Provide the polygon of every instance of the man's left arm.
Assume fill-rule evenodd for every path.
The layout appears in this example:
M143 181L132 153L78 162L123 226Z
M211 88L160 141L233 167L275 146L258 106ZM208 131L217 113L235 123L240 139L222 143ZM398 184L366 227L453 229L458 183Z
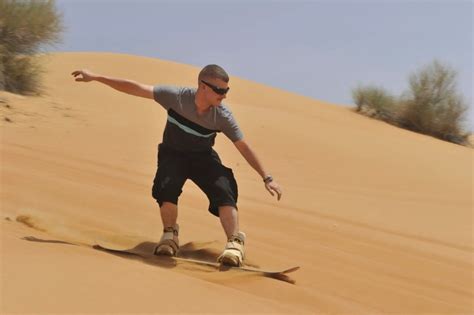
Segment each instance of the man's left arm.
M251 147L247 144L245 140L239 140L233 143L238 150L250 165L257 171L264 181L266 188L273 197L275 192L277 194L277 198L279 201L282 195L282 191L280 187L277 182L273 180L272 176L265 171L262 164Z

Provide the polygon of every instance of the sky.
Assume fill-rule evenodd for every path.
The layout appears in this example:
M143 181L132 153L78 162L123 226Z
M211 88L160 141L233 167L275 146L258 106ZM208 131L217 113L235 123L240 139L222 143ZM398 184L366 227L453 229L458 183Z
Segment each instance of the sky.
M307 96L315 99L354 107L351 94L353 89L361 85L377 85L398 96L408 90L408 79L411 74L436 59L458 71L457 86L470 108L467 128L474 131L473 88L473 2L456 0L432 1L381 0L377 1L347 0L319 1L277 0L176 0L172 1L152 0L56 0L57 7L62 14L65 28L62 42L54 47L54 51L103 51L152 57L202 67L208 64L219 64L232 76L236 76Z

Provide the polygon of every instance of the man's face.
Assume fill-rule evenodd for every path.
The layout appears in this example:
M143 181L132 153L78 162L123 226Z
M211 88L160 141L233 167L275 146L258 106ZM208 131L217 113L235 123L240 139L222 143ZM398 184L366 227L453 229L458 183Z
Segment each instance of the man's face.
M220 79L212 78L203 79L200 83L206 96L206 100L213 106L219 106L226 97L226 94L228 90L228 83ZM223 94L221 93L226 92Z

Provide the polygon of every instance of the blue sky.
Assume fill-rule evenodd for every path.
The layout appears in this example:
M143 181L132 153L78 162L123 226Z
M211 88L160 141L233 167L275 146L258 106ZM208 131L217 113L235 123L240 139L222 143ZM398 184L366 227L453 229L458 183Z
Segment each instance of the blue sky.
M54 48L60 51L105 51L154 57L202 67L213 62L224 67L230 74L318 99L345 105L352 105L351 90L360 84L376 84L397 95L408 89L408 75L437 58L458 71L458 88L472 109L469 115L470 130L474 129L474 112L472 103L473 43L473 1L405 1L399 0L361 1L357 0L331 1L209 0L166 1L138 0L56 0L58 9L62 12L66 29L63 36L63 42Z

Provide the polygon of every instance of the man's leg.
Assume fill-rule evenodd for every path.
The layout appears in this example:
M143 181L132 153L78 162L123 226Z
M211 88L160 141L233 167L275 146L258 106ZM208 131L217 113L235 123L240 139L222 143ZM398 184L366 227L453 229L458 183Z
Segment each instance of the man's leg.
M219 216L222 226L223 227L227 237L229 240L232 236L236 235L239 231L238 212L235 207L229 206L223 206L219 207Z
M179 242L178 237L179 231L179 227L177 223L177 205L171 202L163 202L160 208L161 217L163 225L163 234L159 244L155 250L155 254L159 255L174 256L177 254L179 247Z
M196 166L192 171L190 178L195 183L204 191L210 201L209 210L214 216L219 216L222 226L227 237L227 241L225 249L218 259L222 263L227 265L238 266L243 264L244 256L244 250L245 234L239 230L239 224L237 207L238 189L232 170L224 166L221 162L216 152L212 151L211 155L203 156L195 164Z
M219 256L218 261L226 265L239 266L243 264L244 256L244 245L246 236L244 232L239 231L238 212L236 208L231 206L222 206L218 208L219 210L219 217L227 237L227 243L223 253Z
M187 178L189 166L187 159L175 152L164 147L160 143L158 154L158 168L153 183L152 194L154 198L160 205L160 212L163 225L163 234L155 253L161 255L176 255L179 248L178 233L179 235L179 227L177 223L177 209L178 199L182 191L182 188Z
M163 202L162 206L160 208L161 217L164 229L168 228L173 227L176 225L177 221L177 217L178 213L176 204L169 202Z

